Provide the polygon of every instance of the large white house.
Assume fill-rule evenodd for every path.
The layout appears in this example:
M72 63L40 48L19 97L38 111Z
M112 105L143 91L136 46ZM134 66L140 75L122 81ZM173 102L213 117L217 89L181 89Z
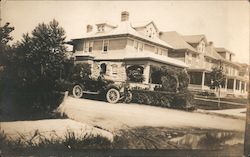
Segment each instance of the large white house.
M185 63L179 60L172 58L168 57L168 52L174 48L171 45L164 41L159 38L159 31L153 20L145 23L131 23L129 20L129 13L125 11L121 13L121 20L119 24L115 25L110 24L106 22L99 23L95 25L96 29L94 29L92 25L87 25L87 32L80 37L81 38L72 39L70 43L74 46L73 47L75 62L87 62L91 64L92 68L93 76L98 76L101 68L105 68L106 74L110 76L113 80L118 81L123 81L127 80L126 69L135 66L141 69L145 79L141 84L143 84L149 88L154 88L154 79L150 76L153 72L154 67L168 67L178 69L183 69L188 67Z

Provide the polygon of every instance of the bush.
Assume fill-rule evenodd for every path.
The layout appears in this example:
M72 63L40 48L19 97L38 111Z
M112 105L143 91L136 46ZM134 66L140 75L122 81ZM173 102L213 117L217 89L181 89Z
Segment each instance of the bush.
M142 67L138 65L134 65L132 66L127 68L126 72L127 74L127 78L128 76L129 81L134 82L143 82L145 78L144 79L143 72L143 67Z
M70 90L72 86L72 82L69 81L64 79L58 79L60 80L56 80L55 85L55 91L63 92L68 91Z
M91 65L87 63L79 63L74 66L70 79L71 78L70 80L74 81L78 81L84 79L88 79L90 77L91 73Z
M193 108L191 105L193 97L191 93L184 93L180 94L172 92L157 91L139 90L132 90L133 98L133 100L131 100L135 103L144 104L155 106L158 106L170 108L181 109L189 109Z
M184 92L186 93L176 93L174 96L173 100L171 104L174 108L178 109L193 110L195 109L195 106L193 105L194 103L193 99L194 97L192 93L188 91Z

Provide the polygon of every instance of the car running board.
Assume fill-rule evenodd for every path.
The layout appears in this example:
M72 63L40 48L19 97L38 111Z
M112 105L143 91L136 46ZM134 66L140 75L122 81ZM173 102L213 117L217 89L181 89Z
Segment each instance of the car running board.
M93 92L87 91L83 91L83 93L87 94L91 94L96 95L100 93L101 92Z

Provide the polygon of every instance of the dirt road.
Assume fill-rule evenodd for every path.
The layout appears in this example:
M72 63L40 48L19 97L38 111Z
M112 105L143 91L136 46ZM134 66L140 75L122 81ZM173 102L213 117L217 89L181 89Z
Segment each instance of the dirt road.
M146 126L155 127L182 128L195 128L214 129L236 131L244 131L245 123L244 119L238 119L227 117L223 117L219 116L193 112L189 112L177 110L158 107L144 105L132 104L124 104L120 103L116 104L112 104L104 102L85 99L76 99L68 96L60 107L60 110L68 116L68 117L77 121L86 123L103 128L108 130L113 131L126 128L135 127L142 127Z

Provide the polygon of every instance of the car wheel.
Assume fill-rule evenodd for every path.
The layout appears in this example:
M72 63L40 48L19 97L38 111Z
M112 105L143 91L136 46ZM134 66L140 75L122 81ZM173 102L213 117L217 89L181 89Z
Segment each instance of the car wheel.
M133 92L130 91L126 92L124 102L126 103L130 103L132 100L132 93Z
M73 87L73 91L72 92L74 97L77 98L81 98L83 95L83 90L81 86L80 85L76 85Z
M111 88L111 90L110 88L106 94L106 98L109 103L117 103L120 99L120 94L118 90L114 88Z

